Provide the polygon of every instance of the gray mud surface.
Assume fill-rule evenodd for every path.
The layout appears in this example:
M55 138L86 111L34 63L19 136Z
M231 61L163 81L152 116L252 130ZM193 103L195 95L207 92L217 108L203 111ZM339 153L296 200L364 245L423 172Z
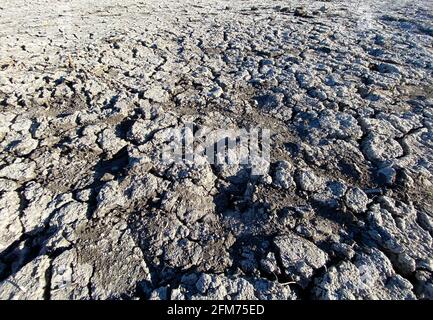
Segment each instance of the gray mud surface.
M433 299L433 10L431 1L349 1L177 0L33 1L11 0L0 4L0 299ZM213 164L206 161L165 163L159 160L172 128L182 128L188 122L207 129L206 136L221 128L269 128L271 132L271 158L259 164L264 174L253 175L251 164Z

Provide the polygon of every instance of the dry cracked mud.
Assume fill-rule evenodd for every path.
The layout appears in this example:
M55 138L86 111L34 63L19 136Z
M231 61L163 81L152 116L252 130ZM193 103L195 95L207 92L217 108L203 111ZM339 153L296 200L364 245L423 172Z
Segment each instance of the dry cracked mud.
M10 0L0 6L0 299L433 299L433 10L431 1L324 1L202 0L162 1ZM170 131L191 123L206 136L221 128L266 128L271 130L270 159L259 164L262 173L257 175L250 164L214 164L201 157L200 161L161 162L161 153L170 140Z

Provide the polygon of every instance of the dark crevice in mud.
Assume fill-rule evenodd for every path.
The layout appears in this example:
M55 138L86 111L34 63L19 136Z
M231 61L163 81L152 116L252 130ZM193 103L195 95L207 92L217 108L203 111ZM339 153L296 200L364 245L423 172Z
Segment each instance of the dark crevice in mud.
M51 298L51 287L52 269L52 259L50 259L49 265L46 271L45 272L45 283L44 294L43 296L44 300L50 300Z
M90 187L94 188L104 183L99 180L107 173L113 175L115 179L120 178L126 175L128 166L129 164L129 160L127 146L125 146L110 158L108 159L101 159L96 165L94 169L95 184Z
M167 299L170 299L171 290L177 287L182 284L182 277L189 275L197 274L197 267L195 266L191 268L185 269L175 268L167 266L163 263L158 265L146 262L148 266L151 276L151 280L140 281L137 285L136 293L140 298L145 300L149 299L151 292L156 289L163 287L167 287Z
M287 279L285 279L281 272L277 274L267 274L260 265L260 261L265 258L272 248L272 240L275 236L272 234L268 235L264 234L262 235L246 235L237 237L236 241L229 249L230 256L233 263L226 271L227 274L236 274L240 272L245 274L247 276L257 276L261 274L270 280L273 281L277 280L285 283Z
M6 264L6 268L0 276L0 282L19 271L22 267L42 254L45 254L53 259L60 255L62 253L72 248L72 246L66 247L61 247L51 251L45 252L44 242L56 231L46 226L31 231L31 232L23 234L20 239L13 243L0 254L0 261Z
M348 241L356 243L360 247L370 247L373 243L364 235L368 234L368 225L362 222L364 218L365 213L355 216L355 214L349 211L345 211L338 209L322 205L322 204L314 202L311 203L314 210L315 214L323 218L334 222L341 226L341 231L344 231ZM326 242L321 244L320 243L316 243L320 248L327 252L331 251L330 250L329 246ZM371 202L370 206L374 204Z
M20 202L19 209L18 207L19 215L19 221L22 228L23 232L25 231L25 227L22 220L24 214L24 210L28 207L29 203L29 202L24 195L24 190L25 192L26 185L24 185L22 186L16 190L19 196Z
M97 206L97 201L96 199L99 192L106 182L108 182L103 179L107 174L111 175L113 180L122 179L127 173L128 168L129 164L129 159L128 155L127 146L125 146L109 159L102 159L95 165L93 175L94 179L92 183L84 188L77 189L75 190L80 191L89 188L91 189L90 197L88 201L85 202L88 204L88 210L86 215L88 219L92 218Z
M41 227L26 233L22 221L23 211L27 208L29 203L23 194L26 186L23 186L17 190L20 197L19 218L23 232L19 239L11 244L0 253L0 260L7 266L0 276L0 281L4 280L12 274L18 271L23 266L38 256L41 247L35 244L40 237L45 235L47 228L45 227Z
M291 157L295 159L301 157L302 157L302 148L299 143L293 142L287 142L282 145L284 145L284 149L289 153Z
M403 271L397 262L398 258L397 255L391 252L386 248L380 245L376 245L370 246L370 248L374 247L381 251L389 260L395 273L412 284L413 287L412 292L417 296L415 288L416 288L417 282L415 275L416 271L420 270L421 269L417 269L413 272L409 273L409 274Z
M325 274L328 268L350 259L333 247L336 241L355 247L355 251L376 247L382 242L370 238L370 231L383 232L367 221L382 194L414 205L416 209L431 216L428 190L416 181L412 187L397 164L413 161L417 168L428 171L430 158L428 152L429 137L409 137L423 128L415 128L396 140L403 149L403 155L395 158L396 181L389 185L385 172L380 178L378 172L386 163L370 159L376 153L366 149L376 131L361 123L364 117L372 119L389 114L405 120L406 111L424 120L424 128L430 127L431 69L429 38L432 34L429 24L432 15L425 9L402 7L398 10L373 5L368 8L379 30L372 30L370 26L354 26L361 22L350 9L332 2L296 8L239 4L232 2L228 19L219 16L219 7L203 5L181 6L183 10L193 9L193 15L202 14L202 18L181 15L167 3L167 15L154 15L145 5L146 26L117 31L108 35L100 34L96 24L91 34L77 26L74 42L60 44L72 54L60 50L53 59L47 46L40 55L29 39L10 37L10 48L17 47L20 54L31 54L26 61L2 61L0 70L10 74L1 85L0 108L26 113L35 105L50 129L31 127L32 135L42 137L36 151L21 159L36 161L36 182L51 189L59 187L64 195L87 204L89 220L113 227L111 219L129 224L112 243L118 247L125 233L131 231L133 240L143 254L151 275L151 281L136 284L139 298L148 298L151 291L162 286L168 286L168 297L184 275L203 272L205 263L201 261L191 268L171 268L158 249L167 250L164 246L180 239L178 234L164 240L161 248L150 251L146 232L158 223L160 215L172 214L167 220L180 228L193 228L179 212L163 208L170 197L183 196L184 189L172 190L178 182L192 183L192 188L205 188L203 195L210 197L210 213L194 222L202 229L213 218L222 230L221 250L233 264L229 268L225 263L218 271L206 269L207 273L239 277L256 277L288 285L302 299L310 299L314 281ZM211 178L190 178L195 172L181 180L174 177L177 168L161 165L151 169L139 167L128 154L128 147L135 152L142 144L127 135L136 121L146 117L148 105L177 115L179 127L187 116L200 116L204 127L210 123L224 126L226 122L237 127L271 127L276 129L272 147L277 159L270 160L269 178L251 177L251 169L243 168L232 176L215 164L205 169ZM300 183L287 189L277 188L277 163L285 159L297 170L311 171L325 180L361 188L372 201L365 212L355 213L349 209L345 195L331 196L336 206L324 205L329 199L325 191L305 192L300 190ZM284 270L283 262L273 239L287 232L293 232L312 242L331 257L325 266L315 272L306 288L294 283ZM52 259L46 277L45 298L49 300L53 258L72 247L49 250L44 243L55 231L46 222L43 227L25 233L0 254L0 262L6 266L0 277L1 281L41 254L47 254ZM147 178L156 185L144 186L157 191L110 211L103 217L93 217L98 204L97 195L108 181L119 182L119 193L130 198L135 190L130 183ZM86 125L94 125L126 141L127 145L114 155L107 150L100 154L101 142L85 141L82 146L79 134ZM356 117L363 134L357 139L359 130L353 121L329 122L354 131L356 135L327 133L320 121L324 110ZM96 261L85 292L99 291L99 261ZM271 252L276 256L276 273L267 271L259 262ZM16 190L20 195L19 218L24 229L24 210L29 204L24 196L25 184ZM282 210L298 208L303 205L312 210L303 216L283 215ZM206 249L199 230L181 237ZM118 17L117 7L102 8L96 13L110 23L106 9ZM15 161L14 155L5 152L0 170ZM135 102L124 110L117 104L125 95ZM209 97L207 91L214 86L222 87L223 95ZM148 88L162 89L166 103L157 103L159 92L150 94ZM151 158L160 141L146 144L151 150L143 155ZM159 138L155 133L166 128L158 124L146 141ZM60 123L57 128L52 128L51 113ZM53 168L58 150L61 168ZM64 126L77 111L78 120ZM249 254L253 254L254 268L248 265ZM212 237L219 236L217 228L211 228ZM194 211L196 199L187 199ZM197 69L206 69L203 75L196 76ZM35 74L36 89L29 84ZM75 160L84 166L75 171ZM167 22L166 30L160 30L161 22ZM313 230L297 230L305 224ZM57 43L54 37L47 40L50 45ZM417 151L417 143L427 148ZM48 136L54 131L53 144ZM295 179L292 171L284 173ZM414 284L414 274L407 276ZM411 250L412 242L403 249ZM84 47L78 44L90 40ZM127 292L121 298L130 298Z
M118 101L119 100L119 96L117 95L113 95L115 96L112 96L110 100L106 101L106 103L104 105L101 109L101 110L108 109L113 109Z
M145 211L150 211L153 209L159 209L163 198L163 193L153 198L149 199L146 203L142 204L137 203L136 211L131 213L127 219L128 229L132 232L134 240L138 248L142 251L144 261L149 271L151 280L141 280L136 284L135 293L137 297L144 300L148 300L153 290L163 287L167 287L167 299L170 298L171 289L181 285L183 275L194 274L197 272L197 266L193 266L189 268L185 269L168 266L163 259L162 255L158 256L149 256L149 250L148 239L141 239L139 235L146 230L141 230L142 226L137 225L137 219L141 219L138 213ZM178 221L182 223L186 226L187 225L180 220Z
M429 233L432 238L433 238L433 231L427 224L427 223L420 218L421 212L418 211L417 213L417 217L416 222L423 230ZM424 214L428 215L427 213Z
M416 134L421 131L424 127L418 127L410 130L401 137L395 139L400 145L403 151L403 153L401 156L397 157L397 159L401 159L411 154L411 148L407 142L406 143L406 138L412 135Z
M310 300L314 299L312 292L315 285L315 279L323 277L327 272L330 267L338 264L345 260L344 258L333 255L329 255L330 259L326 263L324 266L314 271L312 275L308 279L307 285L302 286L298 283L287 273L282 260L281 254L278 248L272 243L272 251L275 255L278 267L281 272L279 275L273 275L278 277L273 279L268 277L269 280L275 280L282 284L287 284L297 295L298 299L303 300ZM328 248L325 252L330 250Z
M271 244L271 252L273 252L274 253L278 268L280 272L277 276L277 278L278 282L283 283L289 283L294 286L297 290L301 289L301 285L300 287L286 272L286 268L284 266L279 248L275 246L275 245L272 241Z
M26 264L38 256L40 249L40 247L34 245L34 241L38 238L39 234L38 232L36 235L27 234L23 234L20 239L11 244L11 245L2 251L0 255L0 260L7 266L3 272L0 276L0 281L2 281L18 271Z
M344 159L340 159L338 163L338 167L341 169L341 173L350 178L352 178L353 181L357 181L361 180L361 173L356 168L354 164Z

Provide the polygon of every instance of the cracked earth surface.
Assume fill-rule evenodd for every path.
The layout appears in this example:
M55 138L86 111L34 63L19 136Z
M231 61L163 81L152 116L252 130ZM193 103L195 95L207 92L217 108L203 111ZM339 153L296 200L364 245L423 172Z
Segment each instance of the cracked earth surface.
M347 1L154 1L83 1L10 1L0 4L0 299L433 299L433 9L430 1L368 1L355 5ZM158 160L167 141L167 131L190 123L215 130L222 128L269 128L271 132L271 161L260 164L265 174L254 176L249 165L215 165L204 161L164 164Z

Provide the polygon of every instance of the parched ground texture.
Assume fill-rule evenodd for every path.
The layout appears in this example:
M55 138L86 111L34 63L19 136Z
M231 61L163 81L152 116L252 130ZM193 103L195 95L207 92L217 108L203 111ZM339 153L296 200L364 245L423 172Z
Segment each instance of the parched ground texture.
M346 1L154 0L90 1L10 0L0 4L0 299L433 299L433 10L431 1ZM177 162L169 164L158 161L170 130L191 122L199 128L236 128L271 128L271 160L260 165L266 174L255 176L248 165Z

